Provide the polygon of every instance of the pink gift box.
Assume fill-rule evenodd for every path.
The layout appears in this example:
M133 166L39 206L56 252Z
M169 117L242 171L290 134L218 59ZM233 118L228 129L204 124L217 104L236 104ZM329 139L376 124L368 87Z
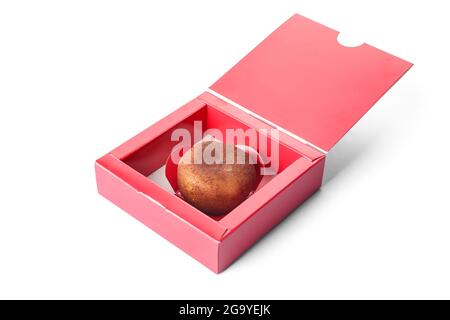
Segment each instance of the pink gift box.
M267 38L201 95L97 160L95 166L98 192L216 273L221 272L246 250L317 190L321 187L326 154L342 137L413 64L366 44L356 47L345 47L337 42L338 32L299 15L294 15ZM213 128L223 132L227 129L278 129L279 163L277 174L263 179L255 192L228 214L217 217L210 217L187 203L172 190L151 177L164 169L168 181L173 185L176 174L176 166L165 166L177 142L170 139L174 130L184 128L193 135L195 121L202 121L203 130Z

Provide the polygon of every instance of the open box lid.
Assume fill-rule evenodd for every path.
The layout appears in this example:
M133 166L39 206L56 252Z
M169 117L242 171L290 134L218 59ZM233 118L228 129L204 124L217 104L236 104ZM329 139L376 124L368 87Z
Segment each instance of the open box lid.
M277 29L214 84L210 89L279 127L323 150L329 151L356 122L367 112L413 64L366 44L356 47L345 47L337 42L338 32L306 18L296 14Z

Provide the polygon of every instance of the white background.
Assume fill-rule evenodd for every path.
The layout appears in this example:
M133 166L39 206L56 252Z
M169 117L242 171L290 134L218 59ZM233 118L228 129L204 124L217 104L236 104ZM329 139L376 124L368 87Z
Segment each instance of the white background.
M450 298L449 119L449 24L447 1L211 1L0 1L0 298L419 298ZM199 94L295 11L415 63L413 68L330 153L323 188L224 272L217 276L97 194L94 173L94 160Z

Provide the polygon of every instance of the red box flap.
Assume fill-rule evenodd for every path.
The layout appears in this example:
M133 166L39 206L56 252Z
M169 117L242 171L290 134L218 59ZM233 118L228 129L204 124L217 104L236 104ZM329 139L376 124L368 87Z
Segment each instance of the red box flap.
M306 18L296 14L282 25L215 83L211 86L212 90L244 107L263 118L326 151L330 150L342 137L389 89L413 64L366 44L356 47L345 47L337 42L338 32Z

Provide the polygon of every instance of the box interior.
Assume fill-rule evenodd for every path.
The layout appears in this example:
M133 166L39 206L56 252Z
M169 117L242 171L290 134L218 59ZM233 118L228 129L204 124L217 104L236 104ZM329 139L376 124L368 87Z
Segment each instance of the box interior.
M225 138L225 129L241 129L245 131L250 128L245 122L218 109L210 105L205 103L205 105L184 119L174 126L126 157L122 159L127 165L150 179L156 184L175 197L177 197L167 181L164 172L164 167L166 162L172 151L173 147L177 145L180 141L171 141L172 132L177 129L183 128L189 131L192 139L191 144L196 143L194 135L194 121L202 121L202 129L204 134L209 129L219 130ZM264 186L302 156L301 154L279 141L279 164L277 174L270 176L265 176L254 193L256 193ZM219 221L226 216L230 214L242 205L242 204L224 216L210 217L210 218ZM270 143L267 143L268 150L268 154L271 155ZM248 145L249 142L247 138L244 144ZM243 203L247 201L252 198L253 194L246 200Z

